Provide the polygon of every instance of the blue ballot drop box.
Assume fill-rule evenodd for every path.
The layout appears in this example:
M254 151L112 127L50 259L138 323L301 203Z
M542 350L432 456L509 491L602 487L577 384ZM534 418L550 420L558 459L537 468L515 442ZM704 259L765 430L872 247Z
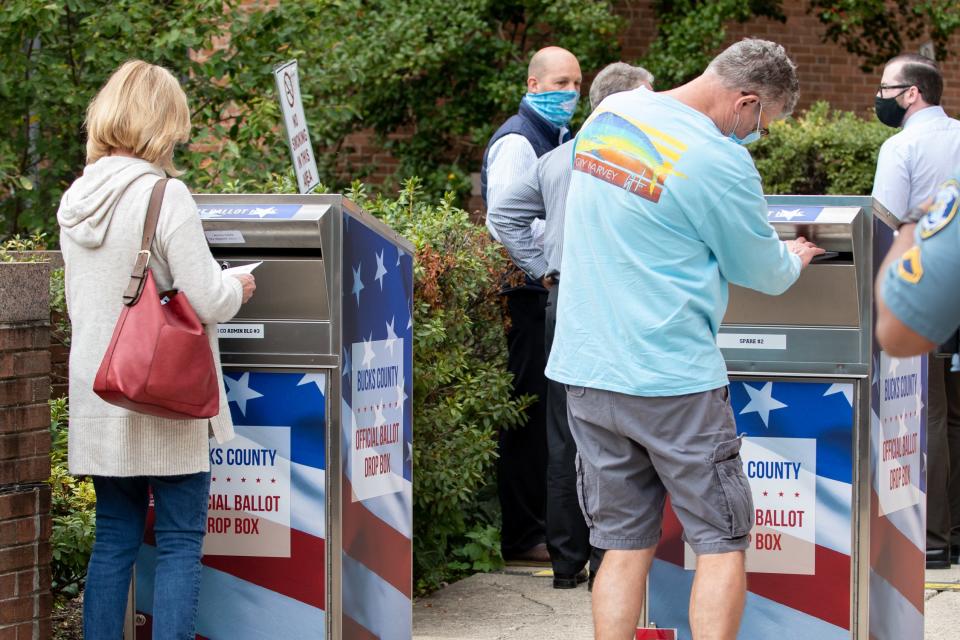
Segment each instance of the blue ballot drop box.
M413 245L340 195L197 195L197 201L208 245L223 269L255 266L257 292L232 321L218 326L223 377L237 436L229 443L210 442L211 480L197 634L206 638L409 638L412 633L412 341ZM151 525L136 565L132 626L137 638L149 638L157 554Z

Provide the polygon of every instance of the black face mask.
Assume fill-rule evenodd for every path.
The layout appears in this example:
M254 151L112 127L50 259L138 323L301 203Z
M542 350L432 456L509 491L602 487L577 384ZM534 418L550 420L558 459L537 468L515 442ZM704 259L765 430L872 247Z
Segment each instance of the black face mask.
M875 108L876 114L880 122L890 127L897 128L901 126L907 109L901 106L896 102L896 98L905 93L906 90L896 96L888 98L883 98L878 95L875 99Z

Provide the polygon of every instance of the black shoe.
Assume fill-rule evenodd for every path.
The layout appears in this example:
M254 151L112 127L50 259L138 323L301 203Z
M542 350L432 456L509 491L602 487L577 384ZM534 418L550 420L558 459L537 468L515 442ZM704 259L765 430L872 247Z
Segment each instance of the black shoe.
M555 571L553 579L553 589L574 589L580 584L588 580L586 573L582 572L575 574L570 574L556 573Z
M949 569L951 565L948 549L926 549L926 569Z

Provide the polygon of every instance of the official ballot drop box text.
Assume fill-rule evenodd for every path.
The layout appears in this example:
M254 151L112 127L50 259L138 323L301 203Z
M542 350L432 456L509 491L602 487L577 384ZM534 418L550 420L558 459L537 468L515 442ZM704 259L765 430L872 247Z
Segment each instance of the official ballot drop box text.
M209 638L410 638L412 631L412 407L412 245L340 195L200 195L196 197L209 246L223 269L256 263L257 292L233 320L218 327L224 382L237 437L226 444L210 443L211 480L197 634ZM135 581L136 636L149 637L156 549L150 524L137 563Z
M756 518L747 553L748 595L739 638L746 640L922 639L925 551L926 357L895 359L882 352L874 341L873 286L877 269L892 240L889 214L869 197L769 196L769 220L783 240L803 236L832 253L808 267L790 291L776 298L731 286L727 312L717 337L730 374L730 397L739 435L744 435L741 455L752 493ZM696 557L682 539L680 524L669 507L649 580L648 623L663 628L677 628L681 639L690 639L687 611Z

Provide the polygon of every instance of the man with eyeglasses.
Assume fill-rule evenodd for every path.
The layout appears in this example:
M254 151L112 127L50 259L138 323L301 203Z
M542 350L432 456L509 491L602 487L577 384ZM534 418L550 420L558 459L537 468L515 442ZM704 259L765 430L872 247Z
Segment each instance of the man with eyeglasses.
M727 282L778 295L794 284L802 268L823 251L802 239L782 243L769 223L760 177L744 144L759 138L770 122L793 110L799 90L795 67L780 44L748 38L718 54L703 74L683 86L661 93L639 90L611 95L595 110L573 143L571 162L573 169L565 210L557 322L546 376L566 386L569 424L578 449L576 466L581 505L594 547L606 550L593 590L593 617L596 640L633 639L643 601L645 581L661 534L664 501L667 495L697 558L689 615L692 638L731 640L737 635L746 595L745 555L754 512L729 399L726 367L715 338L727 304Z
M890 127L904 127L885 142L880 150L872 195L896 217L909 222L918 222L910 212L920 212L920 205L937 191L939 185L952 177L960 161L960 122L947 116L940 104L943 91L943 78L936 61L916 54L904 54L891 59L885 66L875 100L876 113L879 120ZM926 557L927 568L942 569L957 561L957 546L960 542L960 374L950 372L950 359L931 354L929 358L928 395L927 526ZM955 337L947 350L954 353L957 349ZM951 555L951 528L954 550Z

